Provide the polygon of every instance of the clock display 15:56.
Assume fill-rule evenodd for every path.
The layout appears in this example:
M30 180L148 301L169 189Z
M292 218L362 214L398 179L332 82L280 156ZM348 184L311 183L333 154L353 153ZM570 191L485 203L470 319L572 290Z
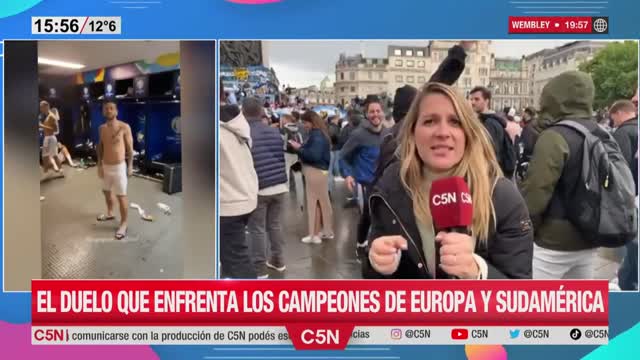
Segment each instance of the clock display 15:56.
M52 33L53 32L64 32L62 33L70 32L74 32L74 33L79 31L79 23L78 19L62 19L59 21L52 19L47 19L42 22L42 19L38 19L33 23L37 26L38 32Z

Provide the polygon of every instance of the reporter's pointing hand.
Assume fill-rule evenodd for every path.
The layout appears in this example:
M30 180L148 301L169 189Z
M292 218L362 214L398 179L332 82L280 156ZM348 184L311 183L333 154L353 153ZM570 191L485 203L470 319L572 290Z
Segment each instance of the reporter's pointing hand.
M399 265L401 250L407 250L408 245L406 239L401 236L393 235L395 236L384 236L377 238L372 241L369 253L369 260L374 270L383 275L391 275L396 271Z

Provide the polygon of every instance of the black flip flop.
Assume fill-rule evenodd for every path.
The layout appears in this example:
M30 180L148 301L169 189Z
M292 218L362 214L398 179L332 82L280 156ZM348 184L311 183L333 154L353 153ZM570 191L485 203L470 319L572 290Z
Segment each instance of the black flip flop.
M125 238L127 234L127 230L125 230L124 233L119 232L117 231L115 235L115 239L117 240L121 240Z
M108 221L116 219L115 218L115 216L108 216L104 214L102 214L98 216L96 220L100 222Z

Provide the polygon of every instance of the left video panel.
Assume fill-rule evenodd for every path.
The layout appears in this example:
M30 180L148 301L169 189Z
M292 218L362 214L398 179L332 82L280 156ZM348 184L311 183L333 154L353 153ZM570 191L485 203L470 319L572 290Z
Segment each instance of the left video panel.
M5 175L4 290L29 290L31 279L178 279L186 276L202 278L213 277L213 271L196 276L184 267L191 263L187 254L207 252L214 258L214 233L201 235L211 243L194 243L183 233L185 212L189 212L187 182L182 183L183 173L198 167L188 155L195 152L182 146L189 138L181 120L203 100L183 101L183 95L191 88L214 87L215 70L213 60L209 69L198 57L214 57L215 45L213 41L197 43L211 52L193 51L193 42L167 41L5 41L4 93ZM189 126L196 127L212 121L197 108L200 116L190 117ZM216 200L212 198L210 210L213 219ZM184 72L201 74L196 78Z

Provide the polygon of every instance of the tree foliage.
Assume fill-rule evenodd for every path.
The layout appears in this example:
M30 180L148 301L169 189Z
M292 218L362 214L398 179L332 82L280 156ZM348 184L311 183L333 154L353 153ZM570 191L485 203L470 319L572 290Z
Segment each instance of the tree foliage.
M622 99L628 99L632 97L636 88L638 72L638 43L635 41L626 41L624 42L615 42L609 44L595 55L592 60L582 63L579 67L580 70L591 74L595 85L595 108L603 108L611 105L614 101Z

